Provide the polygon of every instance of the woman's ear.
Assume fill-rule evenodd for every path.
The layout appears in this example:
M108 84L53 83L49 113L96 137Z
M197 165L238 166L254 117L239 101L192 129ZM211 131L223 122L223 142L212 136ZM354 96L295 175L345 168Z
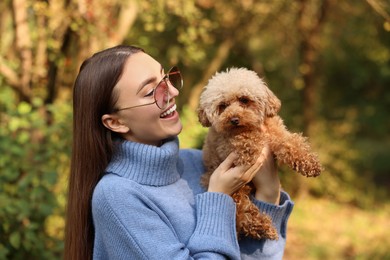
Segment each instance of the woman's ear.
M129 132L130 130L130 128L122 123L119 118L115 115L109 114L104 114L101 118L101 120L104 126L108 129L114 132L124 134Z

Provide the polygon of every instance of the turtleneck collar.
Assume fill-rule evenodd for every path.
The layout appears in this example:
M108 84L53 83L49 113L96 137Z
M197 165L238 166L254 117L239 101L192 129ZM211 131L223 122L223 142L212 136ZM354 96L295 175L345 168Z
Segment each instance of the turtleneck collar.
M114 153L110 163L109 164L106 169L106 173L112 173L122 177L130 179L143 185L156 186L163 186L171 184L177 181L180 177L177 168L179 149L178 138L176 137L173 139L168 140L159 147L123 140L116 140L114 144Z

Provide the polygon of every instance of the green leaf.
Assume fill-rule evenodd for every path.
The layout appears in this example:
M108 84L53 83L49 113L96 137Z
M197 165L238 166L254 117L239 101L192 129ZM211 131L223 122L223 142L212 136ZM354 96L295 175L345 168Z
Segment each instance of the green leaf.
M17 138L19 143L22 144L24 144L28 142L30 138L30 134L24 131L20 133Z
M17 109L20 114L23 115L30 113L32 109L31 105L25 102L21 102L18 107Z
M14 232L10 235L10 239L9 240L11 244L14 248L18 249L20 246L21 239L20 234L19 232Z
M20 124L20 121L22 121L18 118L11 118L8 124L9 129L13 132L14 131L15 131L19 128Z
M5 245L0 244L0 259L7 259L7 254L8 256L9 250L5 247L3 246Z

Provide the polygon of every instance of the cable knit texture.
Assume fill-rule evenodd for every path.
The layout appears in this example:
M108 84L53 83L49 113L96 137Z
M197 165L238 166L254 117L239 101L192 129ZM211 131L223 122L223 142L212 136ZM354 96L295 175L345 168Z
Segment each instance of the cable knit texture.
M279 232L280 239L276 241L243 239L238 242L235 227L235 205L230 196L220 193L205 192L200 185L200 177L204 171L202 160L202 152L198 150L179 150L178 140L175 138L166 142L160 147L125 141L117 141L111 163L107 167L105 175L99 182L94 191L92 201L92 211L95 230L94 253L94 259L198 259L282 259L285 244L286 232L286 224L292 209L293 204L287 194L282 192L280 206L264 203L252 198L259 208L271 216Z

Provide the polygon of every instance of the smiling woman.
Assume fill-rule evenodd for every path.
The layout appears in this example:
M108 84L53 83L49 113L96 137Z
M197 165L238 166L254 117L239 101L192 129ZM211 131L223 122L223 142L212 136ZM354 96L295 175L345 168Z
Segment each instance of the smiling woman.
M175 66L165 74L161 64L139 48L131 46L117 46L97 53L83 63L74 85L73 122L73 142L72 161L68 197L65 248L65 259L160 259L162 255L167 259L246 259L266 257L270 259L281 259L284 253L286 224L293 206L289 196L279 189L279 181L274 159L267 148L251 167L234 167L233 162L237 155L233 153L217 167L212 175L207 191L200 184L200 177L205 171L202 159L202 150L180 150L177 135L183 130L177 110L175 100L183 83L179 69ZM242 239L238 242L235 226L235 214L236 206L230 195L251 180L258 187L268 187L267 196L271 193L281 199L277 202L252 198L258 209L271 215L279 236L279 241ZM256 194L263 192L257 189Z
M114 94L118 97L114 105L113 113L107 113L102 116L102 121L105 127L121 136L126 140L138 142L151 145L156 145L160 144L162 140L179 134L182 128L179 116L175 109L175 98L179 93L182 83L180 73L177 67L175 67L165 75L160 63L144 52L135 54L127 60L121 77L113 89ZM174 86L170 80L173 76L173 82L181 84ZM176 77L180 77L179 81Z

